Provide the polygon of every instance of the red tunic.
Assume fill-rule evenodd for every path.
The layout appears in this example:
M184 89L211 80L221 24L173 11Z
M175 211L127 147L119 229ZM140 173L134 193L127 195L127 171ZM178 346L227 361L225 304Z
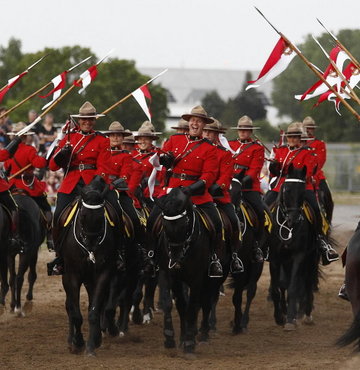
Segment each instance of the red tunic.
M89 134L85 135L80 132L74 132L70 134L70 143L72 147L72 154L68 168L66 169L63 181L59 189L59 192L69 194L71 193L82 177L85 184L89 184L96 174L103 177L107 183L109 182L108 175L112 172L110 146L109 139L97 132L93 131ZM49 166L50 170L55 171L59 170L61 168L54 162L54 157L59 150L64 147L67 142L67 137L66 137L60 141L58 147L50 161ZM93 165L97 167L94 169L79 169L79 165Z
M263 146L256 142L252 140L242 143L238 140L232 140L234 141L229 141L230 147L236 152L233 156L234 162L234 174L238 174L245 169L244 176L250 176L252 180L252 185L251 189L245 189L242 191L256 191L261 192L260 185L260 175L264 162L264 150Z
M112 182L115 178L123 178L127 181L129 181L131 175L132 169L132 158L129 152L125 150L117 149L111 149L111 154L112 170L109 175Z
M10 180L10 185L20 189L24 189L29 195L34 197L43 196L45 191L46 185L45 181L40 181L34 174L34 168L45 168L47 163L44 157L37 155L37 151L33 146L25 144L21 142L12 158L7 159L3 166L10 172L11 176L26 166L30 164L32 165L21 174L18 175Z
M233 160L231 152L225 148L220 145L216 145L217 149L218 167L219 170L217 180L214 182L222 188L224 195L222 198L217 198L213 200L219 203L226 204L231 203L231 199L229 190L233 175L234 160Z
M218 162L216 146L212 145L208 140L204 139L191 141L188 134L175 134L170 137L163 147L163 151L172 152L174 155L177 162L173 169L173 173L179 175L183 174L198 177L196 180L190 180L174 177L170 177L168 186L163 188L161 195L167 194L171 188L182 186L188 186L199 180L204 180L207 189L215 182L218 172ZM204 195L193 196L191 201L195 204L204 204L202 203L212 202L212 198L206 189ZM190 153L182 158L185 153L193 149Z
M316 164L316 156L312 149L307 146L290 150L289 147L284 145L278 148L274 148L275 158L273 158L281 164L280 174L275 182L275 187L271 190L278 192L285 180L288 170L289 165L292 163L295 168L301 168L305 166L307 167L306 176L306 190L314 190L314 187L312 181L313 172Z
M321 180L326 179L326 178L322 169L326 161L326 145L324 141L315 138L315 140L311 141L309 141L307 145L314 150L316 155L317 161L317 170L314 176L316 183L317 187L320 181Z

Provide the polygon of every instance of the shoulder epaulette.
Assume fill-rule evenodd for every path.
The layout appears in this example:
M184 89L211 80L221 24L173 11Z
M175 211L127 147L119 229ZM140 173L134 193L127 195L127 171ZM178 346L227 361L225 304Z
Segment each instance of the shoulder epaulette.
M202 141L211 145L213 145L213 143L209 140L207 138L203 138Z

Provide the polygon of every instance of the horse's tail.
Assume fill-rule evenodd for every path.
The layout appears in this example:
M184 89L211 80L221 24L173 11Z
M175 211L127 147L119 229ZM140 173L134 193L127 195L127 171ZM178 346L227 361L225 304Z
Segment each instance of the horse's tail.
M348 345L354 342L354 341L358 340L357 347L358 345L358 350L360 350L360 311L358 311L354 318L353 322L349 328L336 342L337 345L343 347Z

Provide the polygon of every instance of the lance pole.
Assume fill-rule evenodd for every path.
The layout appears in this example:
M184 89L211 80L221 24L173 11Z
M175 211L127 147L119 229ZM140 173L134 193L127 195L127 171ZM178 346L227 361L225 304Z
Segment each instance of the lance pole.
M8 177L8 180L10 180L22 173L26 170L32 166L32 164L30 163L28 164L19 170L15 173Z
M357 60L350 52L338 39L333 33L329 31L321 21L317 18L316 18L319 23L329 34L340 48L348 55L351 60L356 66L360 71L360 64Z
M252 134L254 138L258 141L261 146L263 146L266 151L270 154L271 152L269 148L258 138L258 136L253 133L254 134Z
M285 42L289 48L297 54L300 58L317 77L322 80L325 84L335 95L352 114L356 117L359 122L360 120L360 116L348 102L346 102L344 98L337 92L335 88L333 88L323 76L309 61L294 44L292 44L290 40L281 32L277 31L275 27L273 26L272 25L273 30L274 28L280 36ZM255 7L255 8L267 22L271 25L271 24L261 12Z
M105 110L100 114L105 114L105 115L121 104L129 98L130 98L135 90L133 91L121 99ZM166 69L160 73L146 82L145 84L141 85L142 86L148 85L149 84L157 78L159 77L168 71L168 69Z
M317 39L313 36L312 36L315 42L316 42L330 62L332 66L338 75L348 88L349 90L348 92L346 89L342 89L348 96L354 100L359 104L360 104L360 101L358 97L354 91L349 84L346 78L343 74L342 71L339 70L335 62L331 59L329 55L325 50Z

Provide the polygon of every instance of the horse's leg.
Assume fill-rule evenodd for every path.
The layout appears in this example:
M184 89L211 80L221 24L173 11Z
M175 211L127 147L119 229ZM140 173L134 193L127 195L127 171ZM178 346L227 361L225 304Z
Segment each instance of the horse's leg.
M28 281L29 285L28 292L26 296L26 298L28 301L32 301L33 299L33 290L34 284L37 278L36 265L37 265L38 255L37 251L32 255L30 257L29 270L28 277Z
M254 298L256 294L257 288L257 282L259 279L261 275L263 267L263 264L257 263L253 264L248 285L247 288L247 298L245 307L243 315L241 322L241 327L243 331L247 331L247 327L249 322L249 316L250 308L252 301Z
M66 293L66 300L65 304L69 322L69 328L68 343L69 349L71 353L78 353L82 351L85 344L81 330L83 319L81 314L79 302L80 296L80 292L81 282L79 276L72 274L67 271L62 277L63 286Z
M204 286L202 290L201 304L202 310L202 319L199 331L200 333L198 338L199 342L208 342L209 338L209 333L210 329L209 320L211 310L214 301L215 303L218 299L219 293L220 283L214 282L208 282L207 286Z
M29 262L30 256L27 254L20 254L19 257L19 261L18 272L16 276L15 283L15 288L16 286L15 293L16 291L15 300L15 305L14 312L20 317L26 316L22 308L21 300L21 296L24 279L24 276L29 266Z
M100 347L102 339L101 333L100 322L100 317L101 311L103 307L104 300L108 293L110 278L111 278L109 269L99 274L96 280L97 282L92 294L89 295L89 302L91 302L89 306L88 318L89 326L89 331L88 340L86 344L86 350L87 354L91 356L95 355L95 348Z
M186 315L186 331L184 347L184 353L193 353L195 349L195 339L197 332L197 318L201 303L202 279L202 277L198 277L195 284L190 287L190 292Z
M160 292L161 297L160 298L163 305L163 309L164 327L163 333L165 338L164 344L165 348L174 348L176 344L174 337L174 329L172 319L172 315L171 313L173 304L172 303L172 296L170 288L170 276L164 271L160 270L159 274L162 282L162 288Z
M143 276L138 280L136 288L133 294L133 305L131 310L132 312L132 322L135 324L139 325L143 323L143 318L142 313L140 309L140 303L143 297L143 293L142 291L145 279L147 279Z
M3 313L5 304L5 298L7 293L9 289L8 276L8 263L7 258L6 251L1 251L0 256L0 279L1 283L0 302L0 315Z
M12 254L9 254L8 257L9 280L9 282L11 294L10 311L14 312L15 307L16 303L15 296L16 288L15 283L16 285L16 263L15 258L16 256Z
M299 291L303 288L299 286L301 278L299 275L299 271L301 263L303 259L303 255L299 253L294 256L292 266L291 276L289 286L287 291L289 296L287 297L288 303L286 322L284 329L287 331L296 330L297 308L298 301L299 295Z
M153 317L153 312L155 308L154 305L154 296L155 292L158 282L158 273L154 278L150 278L147 280L147 284L145 284L144 306L143 313L143 323L150 323Z
M119 334L119 330L116 324L115 325L115 320L116 308L119 296L118 281L118 277L116 274L112 279L110 283L109 293L108 298L103 311L101 327L103 332L107 333L111 336L114 337Z
M234 334L238 334L242 333L241 323L242 317L242 297L244 286L243 281L243 277L240 277L242 278L236 276L237 277L233 277L234 281L234 291L233 293L232 300L234 308L234 319L232 323L232 333Z
M215 331L217 330L216 326L217 322L216 309L220 294L220 287L218 291L214 296L211 303L211 309L209 319L209 324L210 330Z
M271 278L270 289L271 298L273 302L274 308L274 318L277 325L283 326L285 324L284 307L286 310L286 303L284 298L284 294L281 293L280 282L280 273L281 267L280 262L270 261L270 274Z

